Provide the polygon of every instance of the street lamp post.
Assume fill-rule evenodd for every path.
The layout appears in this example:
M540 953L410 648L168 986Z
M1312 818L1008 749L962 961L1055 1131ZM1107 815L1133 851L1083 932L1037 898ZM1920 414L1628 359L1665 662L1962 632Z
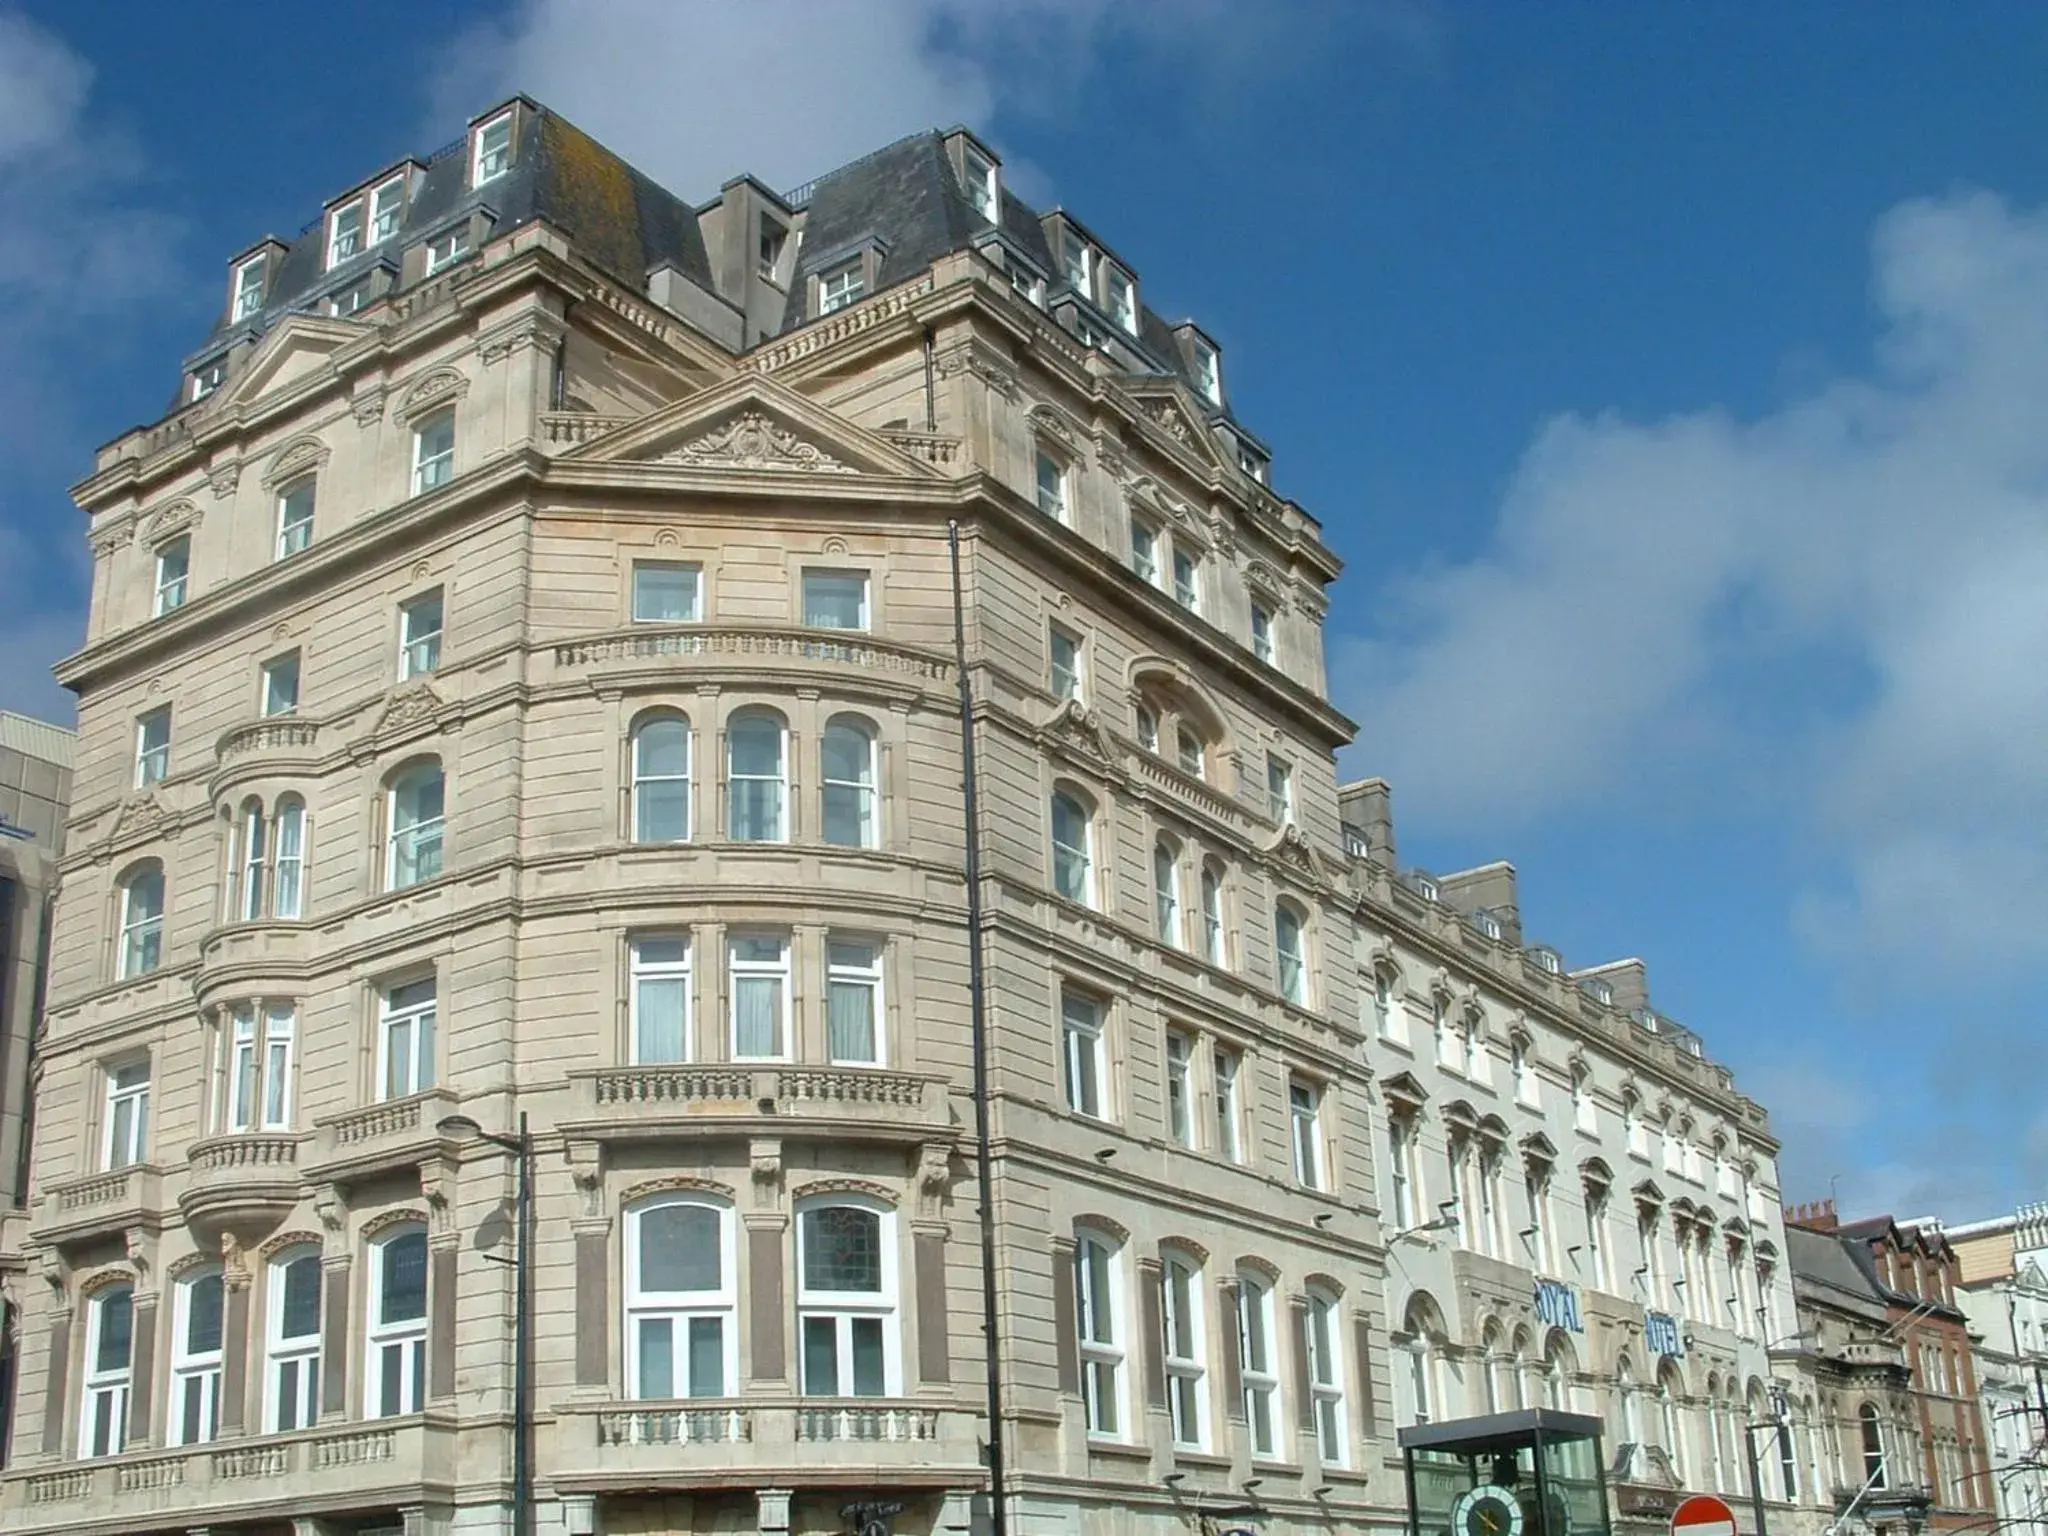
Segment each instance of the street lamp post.
M488 1131L472 1118L461 1114L441 1118L436 1128L445 1136L480 1140L513 1153L516 1158L515 1237L514 1255L510 1262L514 1276L514 1357L513 1536L532 1536L534 1508L532 1438L533 1413L531 1272L533 1220L532 1176L533 1150L527 1115L521 1111L515 1135ZM488 1254L484 1257L503 1263L502 1256Z

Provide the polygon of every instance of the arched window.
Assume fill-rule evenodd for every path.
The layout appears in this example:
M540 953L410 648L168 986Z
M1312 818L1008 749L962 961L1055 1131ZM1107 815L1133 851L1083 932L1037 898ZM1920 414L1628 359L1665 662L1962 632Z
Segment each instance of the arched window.
M298 920L303 913L303 886L306 839L306 816L304 803L297 796L287 795L276 801L273 819L273 869L272 916L282 920Z
M242 848L241 859L243 876L239 910L234 915L239 921L256 921L264 915L264 877L266 865L266 828L263 807L259 800L252 798L244 802L240 819Z
M1505 1386L1506 1362L1503 1356L1501 1335L1497 1324L1489 1322L1483 1331L1481 1344L1483 1364L1486 1409L1488 1413L1502 1412L1508 1405L1508 1398Z
M657 715L639 722L632 735L632 812L633 840L637 843L685 842L690 836L691 810L690 756L691 740L689 720L679 715Z
M1510 1349L1510 1371L1511 1401L1513 1408L1520 1409L1528 1407L1526 1372L1529 1368L1528 1354L1529 1348L1529 1336L1526 1330L1517 1328Z
M152 973L161 963L164 908L164 878L161 866L152 862L131 873L122 886L118 977L123 980Z
M1582 1062L1572 1068L1571 1089L1574 1123L1579 1130L1594 1134L1598 1133L1597 1104L1593 1096L1588 1070Z
M1861 1441L1863 1479L1874 1489L1886 1488L1886 1462L1879 1413L1873 1404L1864 1401L1857 1410Z
M1632 1366L1627 1356L1623 1355L1617 1364L1615 1378L1615 1393L1619 1409L1621 1442L1639 1444L1644 1440L1641 1412Z
M322 1266L318 1250L309 1244L286 1249L270 1261L265 1305L265 1430L274 1433L310 1427L318 1417Z
M1240 1371L1252 1455L1256 1458L1272 1458L1278 1454L1278 1438L1281 1416L1279 1370L1276 1347L1275 1311L1271 1285L1260 1275L1246 1271L1238 1276L1237 1321Z
M876 810L876 742L872 730L855 716L838 715L827 723L822 737L821 762L823 789L823 841L837 845L871 848L879 843Z
M1412 1299L1404 1315L1402 1347L1407 1357L1408 1392L1414 1423L1425 1424L1444 1417L1446 1409L1438 1377L1440 1331L1435 1326L1434 1310L1423 1296Z
M426 1231L421 1227L406 1227L374 1243L370 1251L369 1324L365 1381L365 1417L376 1418L420 1412L424 1405L428 1304L428 1252Z
M1123 1370L1125 1356L1121 1259L1117 1244L1101 1234L1083 1233L1078 1236L1074 1252L1075 1317L1085 1423L1089 1434L1113 1437L1122 1436L1124 1419Z
M1561 1410L1570 1410L1573 1379L1576 1374L1576 1359L1572 1346L1561 1330L1553 1330L1546 1345L1544 1363L1544 1394L1546 1406Z
M1170 1252L1162 1258L1161 1276L1164 1359L1174 1445L1199 1450L1206 1446L1208 1421L1206 1366L1206 1339L1203 1314L1203 1285L1200 1267L1191 1257Z
M1633 1090L1624 1090L1622 1097L1622 1109L1627 1149L1632 1154L1643 1157L1648 1155L1647 1137L1640 1100Z
M875 1204L835 1197L802 1207L798 1213L798 1319L803 1393L808 1396L877 1398L898 1395L897 1294L893 1212Z
M82 1457L103 1457L120 1453L125 1446L133 1365L133 1286L121 1283L95 1292L88 1302L79 1450Z
M624 1254L626 1393L632 1399L722 1398L734 1395L737 1344L735 1263L732 1208L699 1196L662 1196L627 1212Z
M1343 1382L1341 1315L1337 1299L1321 1289L1309 1289L1305 1319L1309 1387L1320 1460L1324 1466L1343 1466L1347 1462L1346 1403Z
M1178 853L1168 839L1161 838L1155 846L1153 861L1153 879L1156 924L1160 941L1176 948L1184 947L1180 910Z
M1184 723L1177 729L1177 761L1182 770L1199 779L1206 779L1206 745L1200 735Z
M780 717L766 710L749 710L736 713L727 724L727 750L729 835L733 841L778 842L787 841L786 786L786 727Z
M1660 1439L1673 1468L1683 1479L1685 1458L1680 1413L1680 1400L1683 1394L1683 1387L1674 1368L1668 1362L1658 1373L1656 1391L1660 1421Z
M1061 898L1085 905L1094 905L1094 885L1092 861L1092 826L1088 809L1074 794L1058 789L1052 796L1050 805L1054 885Z
M387 817L388 821L387 889L398 890L437 878L442 873L445 800L445 782L441 764L430 759L407 768L392 780L388 795Z
M220 1268L214 1266L178 1282L173 1300L169 1441L175 1447L209 1442L218 1434L223 1354L223 1283Z
M1291 903L1280 902L1274 910L1278 979L1281 993L1290 1003L1306 1007L1308 1000L1308 971L1306 959L1305 924L1302 915Z
M1226 930L1224 924L1223 873L1213 861L1204 865L1201 877L1200 894L1202 913L1204 954L1210 964L1220 967L1227 966Z

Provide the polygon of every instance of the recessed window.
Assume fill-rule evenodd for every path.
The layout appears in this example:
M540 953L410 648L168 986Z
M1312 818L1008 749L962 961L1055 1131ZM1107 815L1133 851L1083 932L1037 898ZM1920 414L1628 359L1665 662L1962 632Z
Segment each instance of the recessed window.
M423 493L446 483L452 478L455 423L455 414L452 408L438 411L421 420L414 431L413 478L413 494Z
M827 946L826 1016L828 1058L833 1064L872 1065L879 1063L882 984L882 950L876 944L834 941Z
M119 1454L125 1446L133 1369L134 1324L132 1286L124 1284L96 1291L88 1302L79 1448L80 1456L95 1458Z
M388 794L387 890L397 890L440 877L443 866L445 815L445 778L438 762L417 763L394 780Z
M331 269L355 257L362 249L362 227L363 201L359 197L334 210L329 217L326 267Z
M1306 1321L1310 1391L1319 1458L1325 1466L1343 1467L1347 1463L1345 1397L1341 1375L1342 1340L1337 1301L1324 1293L1310 1291Z
M963 144L964 188L969 201L981 217L993 223L999 222L998 188L996 167L991 159L971 146Z
M1257 659L1270 665L1275 661L1275 649L1272 612L1264 606L1256 602L1251 605L1251 635L1253 652Z
M150 711L137 720L137 752L135 782L137 788L146 789L163 781L168 775L168 758L171 741L171 707L167 705Z
M1141 703L1134 706L1134 720L1137 739L1141 748L1156 755L1159 751L1159 723L1157 714L1149 707Z
M1213 1052L1217 1154L1232 1163L1242 1162L1242 1146L1240 1130L1242 1119L1239 1086L1242 1055L1218 1045Z
M1044 279L1019 263L1011 261L1008 266L1009 279L1013 292L1036 307L1043 308L1045 299Z
M215 1099L217 1128L226 1134L290 1128L295 1013L289 1004L273 1004L259 1010L255 1004L241 1004L229 1010L223 1030L220 1070Z
M1227 965L1226 934L1223 919L1223 877L1219 869L1212 865L1204 867L1200 884L1202 911L1204 953L1210 964L1220 967Z
M1181 918L1179 862L1175 848L1163 838L1155 847L1153 865L1155 920L1160 940L1175 948L1184 948Z
M189 399L194 402L201 400L218 390L224 383L227 371L227 360L222 358L196 368L190 376Z
M1216 349L1204 342L1197 340L1193 348L1195 383L1202 395L1215 405L1221 405L1220 360Z
M668 623L697 622L701 617L701 568L694 563L635 561L632 567L632 621L637 622Z
M505 174L510 168L512 144L512 116L508 111L478 129L475 138L471 183L474 188Z
M1063 899L1092 906L1094 893L1092 874L1092 830L1088 810L1074 795L1064 791L1056 791L1051 798L1051 814L1054 888Z
M1280 1395L1274 1301L1270 1284L1261 1277L1240 1273L1237 1299L1240 1376L1251 1451L1254 1458L1271 1458L1276 1455L1280 1418Z
M848 630L865 630L869 628L869 578L865 571L805 570L802 577L803 622L808 626Z
M288 1248L271 1261L265 1302L266 1326L265 1432L277 1434L311 1426L318 1416L322 1264L318 1248L308 1245Z
M706 1399L728 1397L734 1388L733 1365L737 1354L736 1271L730 1207L699 1198L665 1198L627 1214L625 1256L627 1397L638 1400Z
M1060 252L1064 276L1071 287L1084 296L1092 295L1091 275L1093 254L1088 244L1070 229L1064 229Z
M327 314L335 318L348 318L362 310L369 302L372 292L371 285L367 282L355 284L329 297L326 303Z
M452 265L469 252L467 226L461 226L446 232L430 241L427 245L424 270L427 275L432 275Z
M1068 1108L1075 1113L1097 1119L1105 1118L1104 1009L1099 1002L1068 987L1062 992L1062 1027L1065 1095Z
M428 1322L428 1244L424 1228L410 1228L372 1245L364 1413L368 1419L417 1413L424 1407Z
M1041 448L1036 454L1035 467L1035 485L1037 506L1042 513L1063 524L1069 520L1066 467L1058 458Z
M1139 329L1134 285L1126 275L1114 267L1107 267L1106 272L1106 306L1111 316L1126 332L1135 335Z
M1130 562L1133 572L1146 582L1155 586L1159 583L1160 571L1158 556L1158 533L1152 526L1133 517L1130 527Z
M148 1060L136 1060L110 1068L106 1080L105 1126L102 1165L110 1171L142 1162L146 1152L149 1116L150 1070Z
M1193 1041L1185 1032L1169 1029L1165 1037L1167 1100L1167 1126L1170 1138L1178 1145L1191 1149L1195 1146L1192 1069L1193 1057Z
M278 525L275 557L282 559L305 549L312 542L315 505L315 481L309 476L300 479L285 488L278 498Z
M382 996L380 1024L379 1097L387 1101L427 1091L436 1084L437 984L430 978L388 989Z
M1289 1098L1295 1180L1304 1188L1318 1191L1324 1188L1323 1146L1320 1117L1321 1091L1316 1085L1294 1079L1289 1086Z
M634 730L631 743L633 841L640 843L681 842L689 838L691 815L691 737L689 720L678 714L659 714L643 720Z
M1205 746L1200 736L1186 726L1177 729L1177 758L1180 769L1198 779L1205 778Z
M232 321L238 322L260 313L263 303L268 260L267 255L258 255L244 262L236 269L231 314Z
M1082 643L1079 637L1054 624L1049 631L1050 683L1052 693L1060 700L1080 701L1083 695Z
M1308 1001L1308 981L1304 922L1300 914L1289 904L1282 902L1275 909L1276 968L1280 991L1287 1001L1297 1006L1306 1006Z
M264 662L261 669L261 714L266 717L295 714L299 700L300 653L295 649Z
M788 836L787 799L787 732L782 718L766 710L748 710L734 714L727 724L727 808L729 837L739 842L784 842Z
M630 945L631 992L630 997L631 1060L637 1064L683 1063L691 1059L690 1022L691 979L689 938L685 933L637 937Z
M760 277L770 281L775 280L788 237L787 227L763 212L759 217L757 255L757 270Z
M184 606L188 593L190 552L189 538L180 536L158 547L156 557L154 615L161 616Z
M785 935L740 935L730 938L728 959L731 1006L731 1053L734 1060L786 1060L788 1056L789 942Z
M440 658L444 619L444 590L438 587L400 604L400 654L399 677L404 680L429 674L437 670Z
M1192 613L1200 613L1199 565L1193 555L1176 550L1173 557L1174 591L1175 599L1182 607Z
M405 183L403 177L393 177L378 186L372 193L370 205L370 243L377 244L394 237L399 231L402 221L405 203Z
M117 976L124 981L155 971L161 962L165 886L161 866L151 862L130 875L121 888L121 928Z
M1265 485L1268 480L1268 465L1265 459L1248 448L1240 446L1238 453L1239 466L1242 472L1261 485Z
M872 728L857 716L834 716L827 724L821 739L821 777L823 781L822 826L824 841L832 845L870 848L878 845L876 741Z
M864 265L862 258L856 257L831 267L819 275L819 314L826 315L849 306L861 298L865 290Z
M1085 1427L1090 1436L1113 1437L1123 1436L1125 1333L1120 1256L1105 1237L1083 1235L1074 1250L1075 1317L1078 1336Z
M800 1208L797 1221L797 1308L801 1365L800 1389L805 1398L884 1398L900 1391L897 1369L894 1223L892 1213L841 1198Z
M1199 1269L1188 1259L1170 1255L1163 1260L1161 1274L1164 1345L1163 1362L1167 1379L1172 1438L1176 1446L1199 1450L1206 1444L1207 1414L1205 1333L1202 1322L1203 1285Z
M1284 825L1293 824L1296 818L1295 794L1291 766L1281 759L1269 755L1267 776L1269 812L1273 820Z

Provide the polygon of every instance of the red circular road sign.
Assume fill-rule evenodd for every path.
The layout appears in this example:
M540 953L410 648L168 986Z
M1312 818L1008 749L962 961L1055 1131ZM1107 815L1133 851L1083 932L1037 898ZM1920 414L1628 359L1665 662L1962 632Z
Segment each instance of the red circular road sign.
M1682 1501L1672 1515L1670 1525L1673 1536L1736 1536L1735 1517L1729 1505L1723 1499L1710 1495L1693 1495Z

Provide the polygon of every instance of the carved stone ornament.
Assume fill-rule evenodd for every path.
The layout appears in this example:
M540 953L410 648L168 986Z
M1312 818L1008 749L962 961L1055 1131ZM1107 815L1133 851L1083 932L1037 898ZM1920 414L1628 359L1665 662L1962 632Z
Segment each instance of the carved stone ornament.
M592 1140L570 1140L565 1142L564 1152L574 1186L583 1200L583 1215L593 1218L604 1215L602 1143Z
M469 379L458 370L446 366L432 369L409 385L402 395L397 413L401 419L406 419L451 402L459 401L468 393Z
M952 1174L951 1147L941 1142L928 1142L921 1145L916 1177L919 1202L925 1214L936 1215L942 1206L950 1190Z
M160 831L173 817L152 790L124 799L117 812L111 835L116 837L151 834Z
M232 1232L223 1231L218 1239L224 1282L231 1288L243 1287L249 1283L250 1276L241 1242Z
M970 343L956 346L938 356L935 369L941 378L950 378L965 374L981 378L987 385L1006 400L1014 401L1020 397L1021 389L1015 370L993 355Z
M181 497L149 512L141 521L146 542L155 545L172 536L197 526L203 518L202 509L190 499Z
M1077 700L1070 699L1063 702L1047 722L1046 731L1053 740L1105 765L1115 762L1114 740L1098 715Z
M771 1203L782 1181L783 1167L781 1143L775 1139L756 1139L750 1145L750 1168L757 1199Z
M382 384L360 387L350 396L350 406L353 419L358 427L370 427L382 418L388 393Z
M272 459L263 476L265 489L274 489L306 473L320 470L331 456L331 449L316 437L306 435L287 443Z
M96 559L105 559L125 547L133 540L136 530L136 521L133 516L125 515L116 520L110 520L100 529L91 534L91 543Z
M239 460L229 460L212 468L208 474L208 483L213 496L218 500L232 496L238 488L242 466Z
M388 699L373 729L376 734L398 731L431 721L441 709L442 701L429 684L421 682L394 691Z
M137 1290L149 1289L154 1273L154 1263L156 1255L156 1240L154 1235L137 1226L124 1230L123 1237L126 1256L134 1274Z
M1045 403L1033 407L1029 414L1029 421L1035 430L1053 439L1071 450L1078 450L1081 433L1080 429L1059 411Z
M1192 447L1195 443L1192 430L1184 413L1170 401L1162 399L1140 401L1143 410L1153 421L1175 439Z
M337 1187L330 1183L321 1183L314 1188L312 1199L315 1211L322 1225L328 1232L339 1233L343 1230L346 1218L346 1209Z
M758 411L748 410L700 437L659 456L658 462L697 467L768 471L850 474L856 471Z

